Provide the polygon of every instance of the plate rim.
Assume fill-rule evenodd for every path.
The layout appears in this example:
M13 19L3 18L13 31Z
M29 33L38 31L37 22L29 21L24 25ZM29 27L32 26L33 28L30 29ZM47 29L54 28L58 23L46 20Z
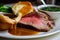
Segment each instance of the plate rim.
M52 35L60 32L60 30L54 32L52 32L48 34L40 35L36 35L32 36L34 35L30 36L15 36L11 37L7 36L1 36L0 34L0 37L8 38L17 39L27 39L38 38L46 37Z

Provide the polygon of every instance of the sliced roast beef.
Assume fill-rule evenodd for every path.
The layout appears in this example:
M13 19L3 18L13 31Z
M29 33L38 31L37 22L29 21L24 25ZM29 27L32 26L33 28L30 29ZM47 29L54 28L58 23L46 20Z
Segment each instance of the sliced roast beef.
M33 12L23 17L22 18L19 23L25 24L25 25L29 25L41 31L49 31L52 27L53 29L53 22L49 16L50 15L45 14L47 13L41 12ZM28 27L29 27L30 26L28 26Z

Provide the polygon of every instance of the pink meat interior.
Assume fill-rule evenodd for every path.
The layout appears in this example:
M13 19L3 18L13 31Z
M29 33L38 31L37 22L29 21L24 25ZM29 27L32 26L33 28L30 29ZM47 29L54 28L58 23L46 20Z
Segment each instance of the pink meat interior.
M40 17L39 15L35 13L30 13L32 14L29 14L23 17L22 18L20 22L26 24L34 24L38 23L39 24L41 22Z

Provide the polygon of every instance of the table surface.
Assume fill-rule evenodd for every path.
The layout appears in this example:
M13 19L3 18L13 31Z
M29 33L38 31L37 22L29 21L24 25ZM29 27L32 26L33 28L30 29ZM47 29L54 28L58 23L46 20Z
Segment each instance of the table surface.
M58 33L57 33L53 35L46 37L44 37L36 39L23 39L26 40L60 40L60 32ZM4 38L0 37L0 40L23 40L21 39L12 39Z

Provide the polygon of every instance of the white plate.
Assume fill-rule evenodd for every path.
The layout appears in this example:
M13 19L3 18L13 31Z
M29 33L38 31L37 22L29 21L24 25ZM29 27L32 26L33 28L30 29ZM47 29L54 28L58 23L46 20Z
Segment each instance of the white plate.
M44 37L55 34L59 32L60 32L60 18L59 18L55 20L55 25L53 29L52 29L48 32L42 32L38 34L34 35L26 36L15 36L11 34L7 33L9 32L7 31L0 32L0 37L12 38L17 39L26 39L35 38L39 38ZM54 15L53 14L53 16L54 16ZM60 15L59 14L59 16L60 16Z

